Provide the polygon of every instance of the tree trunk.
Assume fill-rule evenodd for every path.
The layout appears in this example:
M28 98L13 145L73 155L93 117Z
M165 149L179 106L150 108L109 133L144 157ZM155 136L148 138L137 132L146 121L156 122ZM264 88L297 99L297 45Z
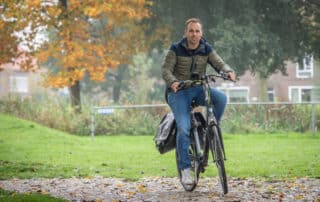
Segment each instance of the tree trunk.
M77 81L73 86L69 87L69 88L71 103L72 108L76 111L74 112L81 113L81 104L80 87L80 81Z
M263 102L267 102L268 100L267 91L268 91L267 87L268 89L267 84L267 78L265 78L259 75L259 101Z
M121 80L117 80L117 81L113 88L113 101L116 103L118 103L120 99L121 84Z
M60 4L63 8L64 9L66 10L67 8L67 0L59 0Z
M72 107L76 113L80 113L81 111L81 105L80 88L80 81L76 81L74 85L69 87L69 91L70 95L71 105ZM63 9L64 13L64 17L67 18L68 18L67 7L67 0L59 0L60 5Z
M127 65L120 65L117 70L116 81L113 88L113 101L116 103L118 103L120 99L120 95L121 91L122 83L124 76L125 71L126 73Z

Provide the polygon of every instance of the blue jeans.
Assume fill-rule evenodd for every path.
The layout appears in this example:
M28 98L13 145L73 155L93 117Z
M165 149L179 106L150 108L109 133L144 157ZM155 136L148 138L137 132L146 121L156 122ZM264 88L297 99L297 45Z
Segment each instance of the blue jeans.
M177 134L176 145L179 157L179 169L185 169L191 167L191 165L188 152L190 143L189 134L190 134L191 124L190 116L192 99L193 101L194 99L196 103L201 106L205 105L205 97L204 92L202 86L197 86L184 89L179 91L175 93L171 91L168 94L168 103L174 115L177 125ZM211 99L214 106L215 114L218 121L219 122L222 116L227 102L227 98L225 94L217 89L211 89Z

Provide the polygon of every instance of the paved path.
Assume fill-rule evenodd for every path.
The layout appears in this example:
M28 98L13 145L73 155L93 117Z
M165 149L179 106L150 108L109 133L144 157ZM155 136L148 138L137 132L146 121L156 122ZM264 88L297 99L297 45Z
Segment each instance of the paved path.
M192 192L185 192L182 188L177 178L145 178L135 182L130 182L118 179L98 177L81 179L77 178L63 179L22 179L0 180L0 188L8 190L26 193L34 192L38 193L49 194L53 196L66 199L70 201L105 201L109 202L126 201L131 202L148 201L152 202L157 201L197 201L201 202L212 201L297 201L309 201L320 202L320 179L303 178L284 181L267 181L255 178L245 179L241 179L233 178L228 180L229 188L229 193L223 197L221 194L221 189L217 178L201 178L197 188Z

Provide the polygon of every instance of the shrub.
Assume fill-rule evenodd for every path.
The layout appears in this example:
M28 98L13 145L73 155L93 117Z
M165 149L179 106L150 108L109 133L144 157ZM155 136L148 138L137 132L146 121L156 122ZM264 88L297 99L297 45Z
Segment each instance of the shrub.
M114 113L110 115L95 115L95 134L121 134L142 135L147 135L154 134L158 124L161 118L164 113L156 109L119 109L114 111Z
M227 108L221 124L223 132L235 134L244 133L273 133L281 131L307 132L310 128L311 122L311 105L303 105L295 104L285 105L281 104L263 105L254 104L248 105L229 105ZM91 131L91 110L90 106L82 106L82 113L75 113L69 105L67 100L45 97L40 98L36 97L29 97L22 99L13 96L9 96L4 100L0 101L0 112L11 114L15 116L34 121L43 125L73 134L78 135L90 135ZM93 113L94 117L94 123L95 135L115 135L120 134L143 135L153 135L163 115L169 111L169 107L157 108L116 109L111 115L99 115L97 112ZM317 104L315 112L317 122L315 127L320 128L320 106Z
M232 133L250 133L265 132L272 133L280 131L286 131L305 132L309 130L311 125L311 105L301 104L282 104L262 105L258 105L254 104L252 105L230 105L226 111L224 118L222 122L222 126L225 132ZM320 120L320 106L318 105L315 110L316 117L315 120L319 120ZM320 122L318 121L316 127L319 128L320 126Z

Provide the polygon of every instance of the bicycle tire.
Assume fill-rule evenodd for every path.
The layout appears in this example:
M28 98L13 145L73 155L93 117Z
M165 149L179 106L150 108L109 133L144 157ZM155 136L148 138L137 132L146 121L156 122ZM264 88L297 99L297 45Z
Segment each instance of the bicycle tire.
M218 170L219 179L222 187L223 193L223 194L227 194L228 192L228 188L226 172L224 162L224 157L222 141L221 141L220 137L222 138L221 134L218 132L220 131L217 127L219 126L213 126L209 128L209 141L211 153L215 164Z
M198 183L199 177L199 163L196 158L196 152L195 148L193 144L190 144L189 149L189 156L191 163L191 171L193 178L194 183L191 185L186 185L182 183L181 183L184 189L189 192L193 191L196 187ZM179 159L179 155L176 148L175 153L176 159L176 163L178 174L178 175L180 182L182 182L181 175L181 170L179 169L179 165L178 161Z

